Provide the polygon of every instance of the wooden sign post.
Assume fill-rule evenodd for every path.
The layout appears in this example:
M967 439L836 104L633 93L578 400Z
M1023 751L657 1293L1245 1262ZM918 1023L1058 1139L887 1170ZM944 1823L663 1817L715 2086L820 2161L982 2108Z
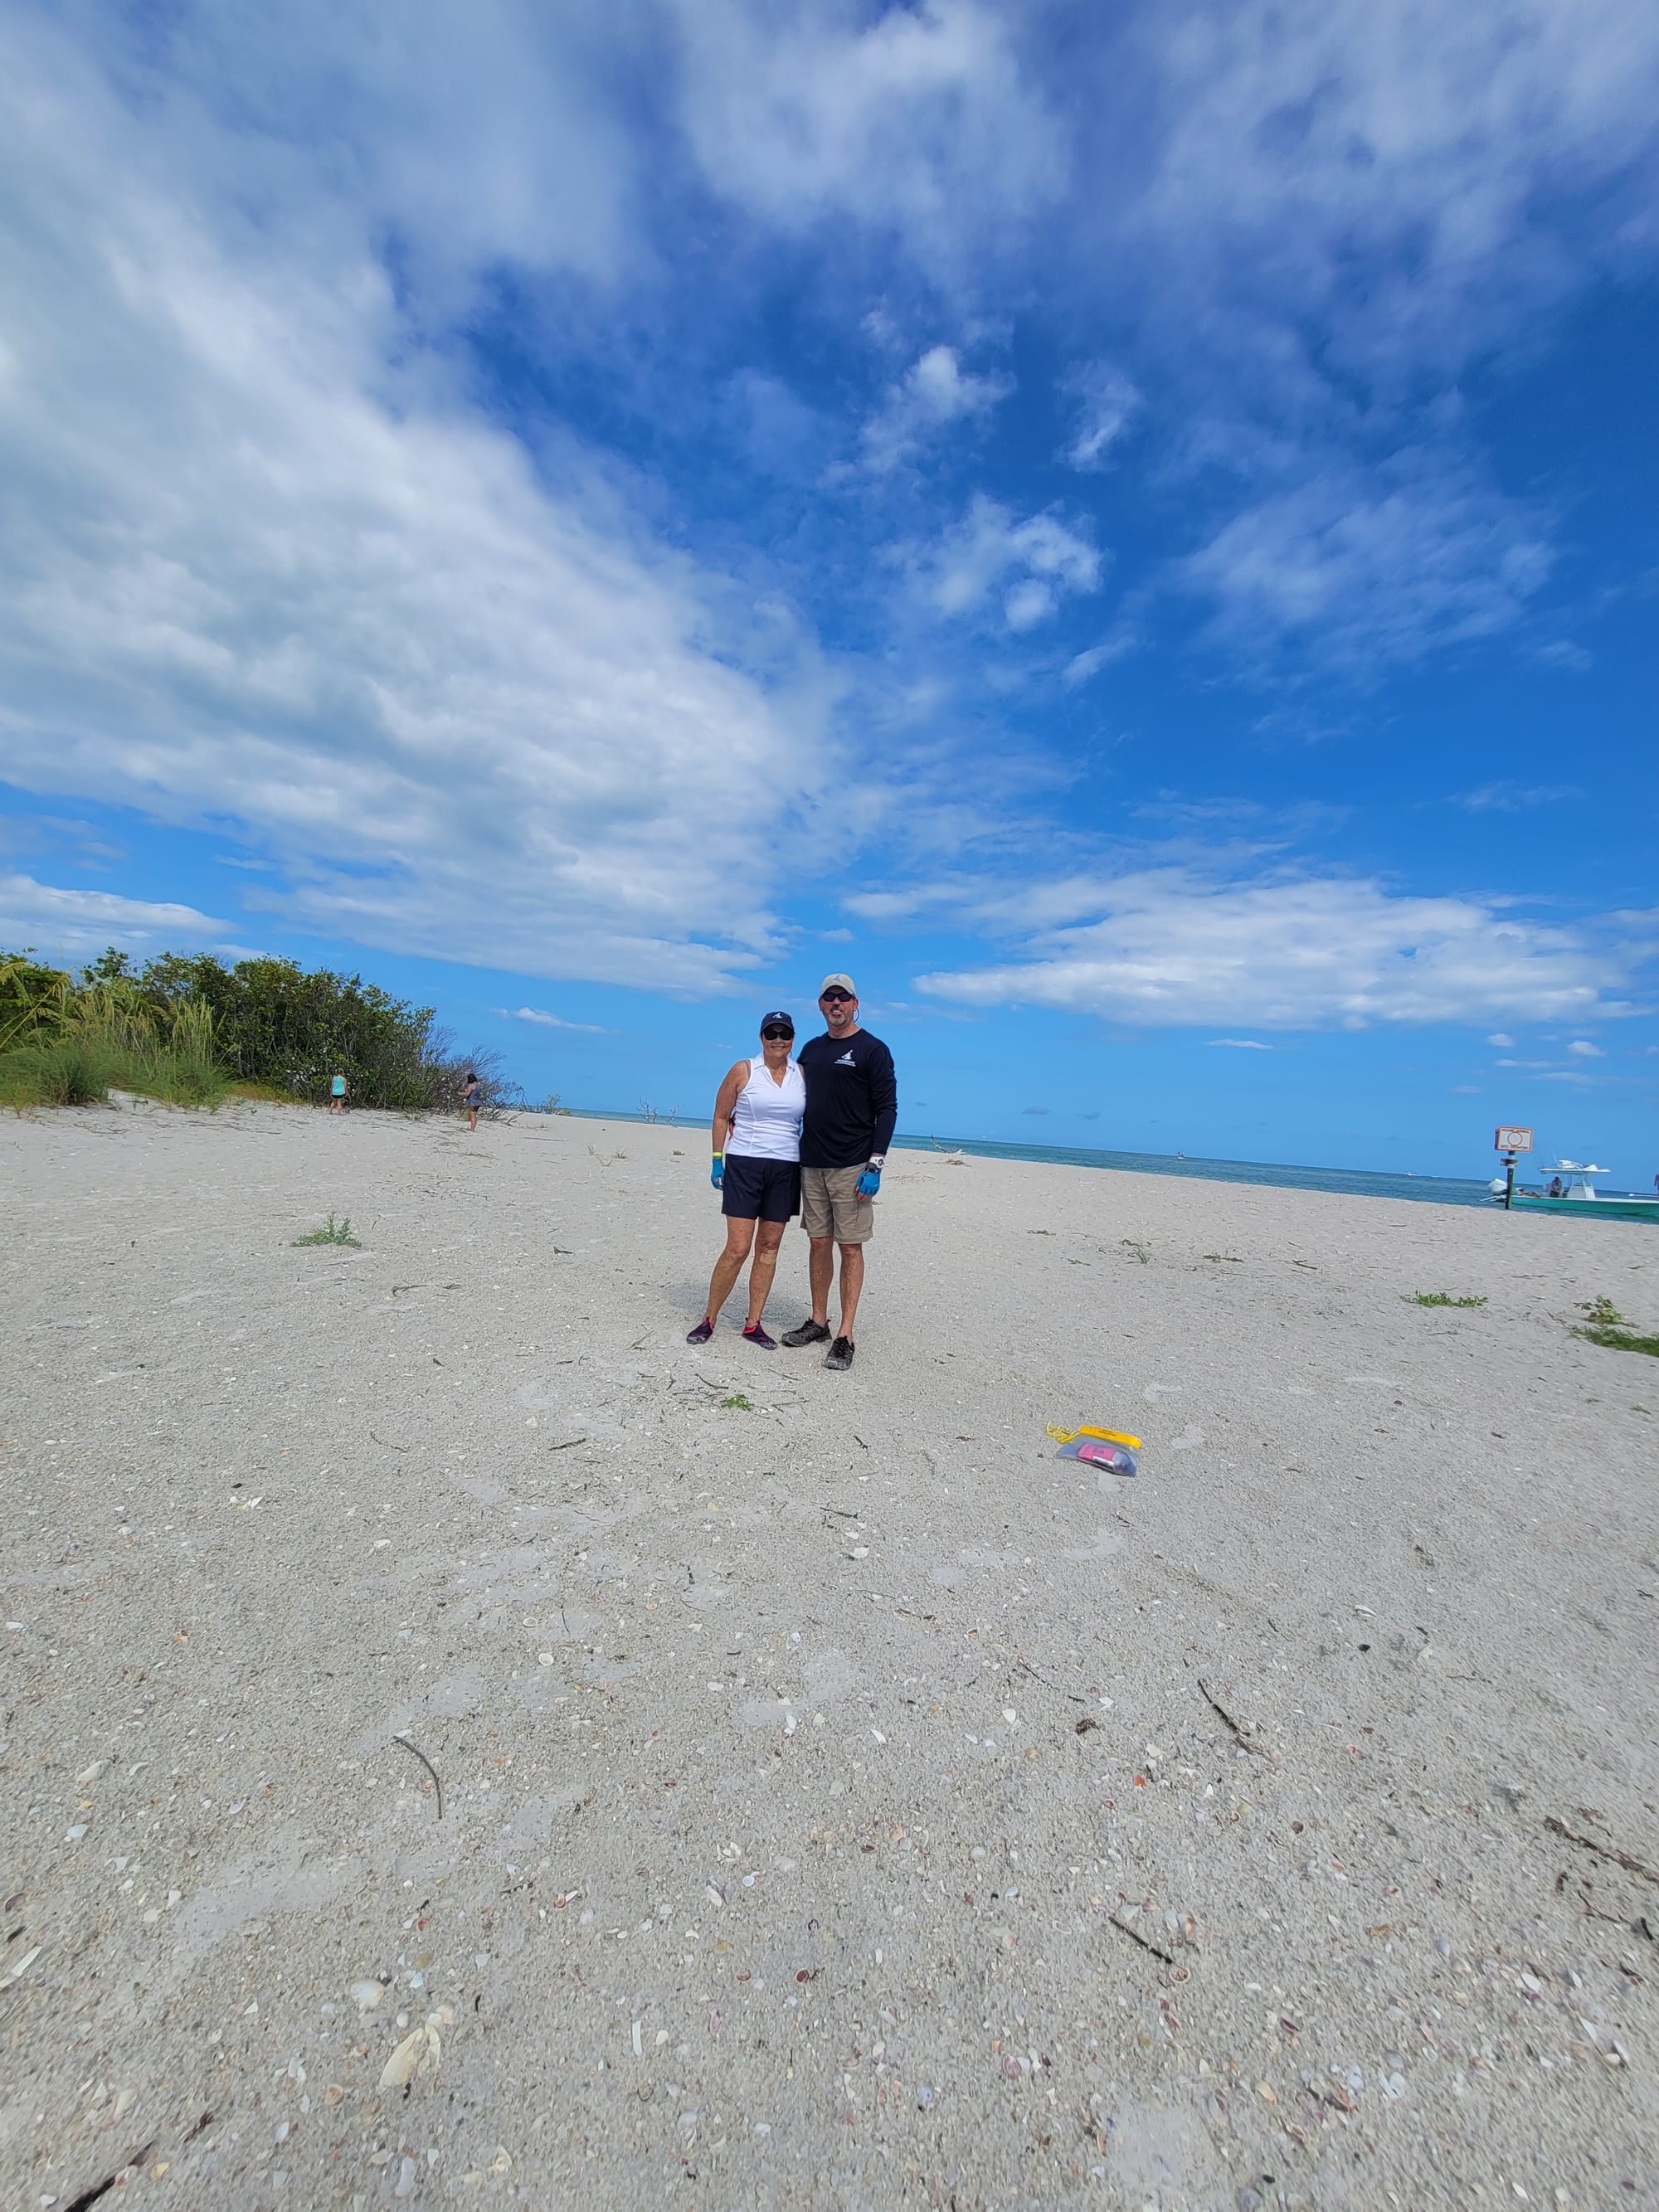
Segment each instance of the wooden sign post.
M1495 1148L1503 1158L1505 1172L1504 1210L1512 1210L1516 1164L1517 1154L1532 1150L1533 1131L1528 1127L1499 1126L1495 1132Z

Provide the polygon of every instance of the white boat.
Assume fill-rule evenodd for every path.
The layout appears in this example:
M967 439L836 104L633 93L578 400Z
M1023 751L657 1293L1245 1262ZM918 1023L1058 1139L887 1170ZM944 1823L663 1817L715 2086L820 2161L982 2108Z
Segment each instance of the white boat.
M1514 1207L1532 1212L1583 1213L1589 1208L1596 1217L1659 1220L1659 1192L1651 1196L1599 1192L1593 1179L1607 1176L1611 1171L1592 1164L1578 1164L1562 1158L1541 1171L1551 1176L1551 1186L1541 1189L1515 1188ZM1492 1187L1494 1196L1501 1198L1504 1185L1496 1180Z

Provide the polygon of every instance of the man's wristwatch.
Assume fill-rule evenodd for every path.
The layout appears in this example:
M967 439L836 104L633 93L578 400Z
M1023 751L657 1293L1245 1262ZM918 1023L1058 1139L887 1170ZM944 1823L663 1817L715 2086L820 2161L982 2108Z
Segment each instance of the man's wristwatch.
M872 1156L867 1162L867 1165L879 1172L884 1168L884 1155Z

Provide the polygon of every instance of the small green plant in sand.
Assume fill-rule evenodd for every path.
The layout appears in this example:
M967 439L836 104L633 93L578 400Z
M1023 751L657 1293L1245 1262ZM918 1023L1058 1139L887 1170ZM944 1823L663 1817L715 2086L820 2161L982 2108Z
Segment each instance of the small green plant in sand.
M337 1220L331 1210L324 1225L292 1241L295 1247L331 1246L362 1249L360 1242L352 1232L349 1216Z
M1602 1346L1659 1357L1659 1334L1644 1334L1635 1332L1613 1302L1604 1295L1598 1295L1580 1307L1587 1317L1587 1325L1574 1328L1574 1334Z
M1484 1307L1488 1302L1484 1295L1457 1296L1447 1291L1440 1291L1429 1292L1420 1291L1407 1294L1407 1302L1429 1308L1449 1308L1468 1310Z
M720 1404L721 1409L732 1409L750 1412L753 1410L751 1403L746 1395L739 1392L731 1394L720 1400Z

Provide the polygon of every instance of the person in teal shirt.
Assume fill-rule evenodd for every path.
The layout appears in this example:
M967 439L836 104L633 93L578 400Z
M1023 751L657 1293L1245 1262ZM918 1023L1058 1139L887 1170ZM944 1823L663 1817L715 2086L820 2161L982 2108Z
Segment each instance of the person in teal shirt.
M343 1073L337 1073L332 1077L331 1085L331 1111L336 1114L343 1114L347 1091L346 1079Z

